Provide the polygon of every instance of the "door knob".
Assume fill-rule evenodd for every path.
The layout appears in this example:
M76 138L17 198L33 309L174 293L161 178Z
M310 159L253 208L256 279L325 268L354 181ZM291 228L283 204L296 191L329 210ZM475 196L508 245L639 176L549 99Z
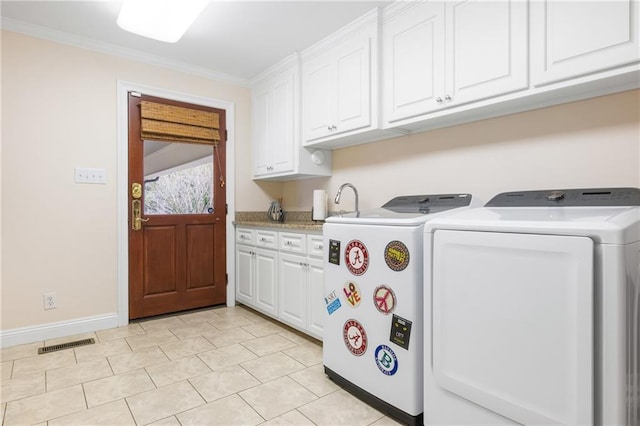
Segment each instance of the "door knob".
M136 231L142 229L142 222L148 222L150 218L141 218L141 201L138 199L132 201L132 229Z

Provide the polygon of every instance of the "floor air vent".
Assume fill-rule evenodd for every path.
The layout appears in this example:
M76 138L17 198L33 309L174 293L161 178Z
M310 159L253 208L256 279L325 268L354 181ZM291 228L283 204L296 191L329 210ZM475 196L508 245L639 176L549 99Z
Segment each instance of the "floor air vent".
M88 338L90 339L85 339L66 343L48 346L43 346L45 347L38 348L38 354L44 354L48 353L77 347L96 343L94 338Z

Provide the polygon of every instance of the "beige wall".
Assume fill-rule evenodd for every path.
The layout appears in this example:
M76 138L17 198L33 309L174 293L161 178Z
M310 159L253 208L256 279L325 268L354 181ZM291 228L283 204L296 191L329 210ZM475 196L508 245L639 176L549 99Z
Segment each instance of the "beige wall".
M117 312L116 251L116 113L117 81L121 80L172 91L235 102L236 151L240 159L250 155L250 93L248 89L86 50L2 31L2 234L1 329L6 330ZM248 200L267 200L271 197L251 182L250 162L240 161L236 168L237 190ZM75 166L106 169L107 185L74 184ZM56 291L58 308L44 312L42 298L47 291Z
M468 191L485 200L500 191L528 188L640 185L639 97L640 90L338 150L334 152L333 177L287 182L255 182L251 180L250 94L248 89L4 31L2 35L2 153L1 160L2 210L1 331L116 312L116 80L234 102L236 110L235 210L266 210L271 199L284 195L285 210L310 210L313 188L325 188L332 198L341 182L352 182L359 188L361 209L376 207L397 194ZM82 185L73 183L73 171L75 166L105 168L108 181L107 185ZM43 311L42 293L55 290L59 309ZM352 209L352 196L346 192L341 205L330 207Z
M469 192L487 202L496 193L510 190L618 186L640 186L640 91L636 90L497 118L338 150L333 153L334 168L332 177L285 183L284 188L284 208L291 210L310 210L313 189L326 189L331 199L343 182L352 182L360 193L360 209L376 208L396 195L459 192ZM346 189L339 207L330 202L330 210L353 210L353 195ZM297 207L299 197L303 207Z

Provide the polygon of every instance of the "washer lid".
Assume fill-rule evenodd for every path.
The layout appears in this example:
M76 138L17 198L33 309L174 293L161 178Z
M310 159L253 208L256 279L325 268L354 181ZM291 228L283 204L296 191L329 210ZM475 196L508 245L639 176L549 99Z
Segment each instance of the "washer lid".
M469 230L556 235L565 235L586 236L592 238L596 243L627 244L640 241L640 207L635 206L629 207L487 207L458 212L443 218L439 218L428 222L425 228L425 232L432 232L438 229Z
M447 211L458 208L471 206L473 199L471 194L464 193L460 194L442 194L398 196L389 201L379 208L357 212L353 212L331 216L326 219L326 223L376 224L381 225L388 225L411 226L419 225Z

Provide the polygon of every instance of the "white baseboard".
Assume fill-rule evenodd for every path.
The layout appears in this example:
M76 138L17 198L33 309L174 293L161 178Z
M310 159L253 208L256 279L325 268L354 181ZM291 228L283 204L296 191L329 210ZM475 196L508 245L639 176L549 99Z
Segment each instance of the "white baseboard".
M0 331L0 348L30 343L79 334L88 333L111 328L118 327L118 313L101 315L33 326Z

